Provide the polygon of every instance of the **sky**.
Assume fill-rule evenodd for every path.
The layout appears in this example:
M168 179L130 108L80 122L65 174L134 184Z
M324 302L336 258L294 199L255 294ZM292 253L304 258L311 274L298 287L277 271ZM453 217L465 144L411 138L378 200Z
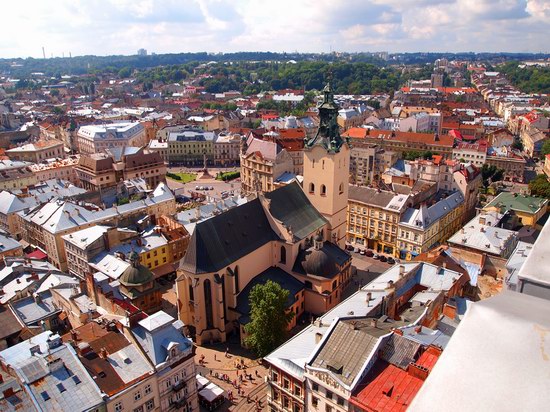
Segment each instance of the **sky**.
M0 26L0 57L42 57L42 45L47 56L135 54L142 47L150 53L266 51L281 52L349 52L378 51L401 52L457 52L466 51L483 52L550 52L550 0L25 0L2 2L2 16Z

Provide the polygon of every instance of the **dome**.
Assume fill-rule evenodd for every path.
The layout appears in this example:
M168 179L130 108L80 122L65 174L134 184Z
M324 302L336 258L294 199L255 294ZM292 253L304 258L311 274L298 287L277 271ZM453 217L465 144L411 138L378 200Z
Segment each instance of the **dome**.
M302 266L305 272L311 275L323 277L331 277L338 273L338 268L335 262L332 257L328 254L325 248L319 249L311 249L306 253Z
M135 252L131 252L128 257L128 260L132 263L122 274L119 279L119 282L123 285L129 287L142 285L152 281L154 277L152 272L148 268L144 266L139 263L139 255Z

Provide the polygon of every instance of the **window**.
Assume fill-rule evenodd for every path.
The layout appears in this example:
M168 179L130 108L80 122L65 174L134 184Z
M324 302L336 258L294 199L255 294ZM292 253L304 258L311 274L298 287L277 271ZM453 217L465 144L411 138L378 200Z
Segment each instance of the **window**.
M325 185L321 185L321 196L326 196L326 187Z
M280 263L285 264L286 264L286 248L283 246L281 246L281 250Z
M317 383L313 383L312 386L312 388L313 390L318 392L319 391L319 387Z
M284 378L283 379L283 386L285 389L289 389L290 385L290 383L288 379Z
M141 399L141 393L142 392L138 391L134 393L134 400L137 401Z
M343 187L343 183L340 183L339 188L339 194L343 194L344 190Z
M313 407L317 408L318 406L319 400L318 398L313 396L312 399L312 403Z
M137 408L135 408L133 412L142 412L144 411L143 406L144 405L140 406Z
M290 404L289 399L288 397L284 396L282 398L283 402L283 406L284 408L288 408Z
M145 403L146 411L150 411L154 409L155 405L154 403L154 399L151 399Z
M329 405L326 405L325 407L325 411L327 412L331 412L333 411L333 407Z
M333 398L333 393L330 391L326 390L326 398L332 400Z
M123 410L123 406L121 402L117 402L115 405L115 412L119 412Z
M151 393L152 391L151 385L149 384L147 384L144 389L145 394L147 395Z
M273 381L278 382L279 378L279 376L277 372L273 371L272 373L272 377Z
M309 186L309 193L312 193L312 195L315 191L315 187L314 183L310 183Z
M338 396L337 401L338 405L343 406L344 404L344 399L342 397Z

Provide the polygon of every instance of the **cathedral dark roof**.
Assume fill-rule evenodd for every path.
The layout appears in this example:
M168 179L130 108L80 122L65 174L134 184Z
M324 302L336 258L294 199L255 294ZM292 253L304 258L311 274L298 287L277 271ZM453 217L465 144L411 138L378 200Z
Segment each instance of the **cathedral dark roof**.
M294 182L294 183L284 186L274 191L268 193L264 196L271 201L269 210L273 217L283 222L286 226L291 228L293 234L296 239L303 239L326 225L327 221L310 202L300 186Z
M179 268L196 274L217 272L269 242L279 238L270 225L259 199L255 200L234 208L197 224L191 237L189 247ZM266 194L265 197L270 200L269 213L276 219L281 221L292 230L295 239L302 239L321 228L327 223L326 219L312 206L300 186L296 183L292 183Z
M131 265L123 272L118 281L123 285L129 287L142 285L152 281L154 277L152 272L145 266L140 264L136 266Z
M210 273L218 271L269 242L278 238L271 228L259 199L255 199L247 203L229 210L221 214L201 222L197 224L190 241L187 251L180 268L195 274Z
M294 272L316 276L324 278L332 278L337 275L340 271L339 267L343 266L347 261L351 259L350 255L332 243L328 242L324 242L323 246L319 249L312 247L305 250L301 250L298 255L295 263L293 269Z

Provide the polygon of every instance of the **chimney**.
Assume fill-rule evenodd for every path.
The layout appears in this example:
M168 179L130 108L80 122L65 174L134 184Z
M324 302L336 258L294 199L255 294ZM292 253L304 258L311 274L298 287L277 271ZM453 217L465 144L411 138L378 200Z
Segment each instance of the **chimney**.
M455 319L456 315L456 310L457 310L456 306L451 305L447 303L445 303L443 307L443 315L444 315L451 319Z
M370 327L375 328L377 328L377 319L375 318L371 318L370 320L369 318L369 323Z
M422 329L422 326L421 325L417 325L414 329L415 333L421 333Z
M405 269L404 265L399 265L399 277L401 278L403 277L405 273Z
M78 340L78 336L77 332L73 329L70 331L71 337L71 339L75 342L79 341Z
M394 282L391 280L387 282L387 286L386 289L392 289L394 286Z
M108 355L106 350L103 346L100 350L99 354L100 358L105 359L106 359Z
M442 264L442 268L445 269L447 268L447 262L443 262Z
M320 342L323 336L321 333L316 333L315 336L315 342L316 344Z
M371 292L367 292L366 297L366 301L367 303L371 301L372 299L372 294Z

